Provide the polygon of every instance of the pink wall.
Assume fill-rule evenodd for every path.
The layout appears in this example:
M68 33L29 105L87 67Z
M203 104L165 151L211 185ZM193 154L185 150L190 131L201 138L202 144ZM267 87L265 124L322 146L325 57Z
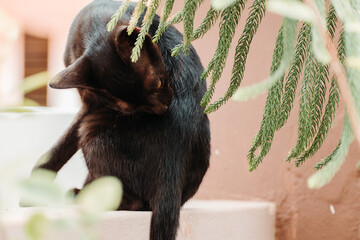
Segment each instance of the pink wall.
M267 95L263 95L258 98L242 103L231 101L218 111L210 115L212 135L212 151L211 166L196 197L200 199L224 199L267 200L274 201L277 206L277 240L309 240L314 239L321 240L336 239L347 240L360 238L359 230L360 216L360 192L359 171L356 166L359 159L359 149L356 144L352 145L347 160L332 182L319 190L311 190L306 187L306 179L314 173L312 168L315 163L332 152L338 142L342 127L343 109L339 109L330 136L320 151L300 168L296 168L293 163L287 164L284 160L291 148L295 146L297 135L297 112L298 108L296 104L288 122L282 130L275 134L274 142L270 152L256 171L249 173L248 168L247 153L250 148L252 139L258 132ZM272 14L268 13L258 31L255 37L249 54L244 78L241 87L259 82L268 77L276 35L281 23L281 18ZM214 49L218 40L216 29L194 44L205 66L210 60L213 53L208 49ZM245 13L234 41L232 51L226 65L226 70L217 89L215 99L222 96L227 88L231 74L234 48L240 35L245 19L249 14ZM330 204L335 210L334 215L330 210ZM206 9L198 15L204 16Z
M293 164L285 163L284 159L291 148L295 145L297 126L297 105L294 110L288 122L282 130L275 135L275 141L269 154L255 172L249 173L246 155L250 147L251 140L259 128L266 96L263 95L256 99L241 103L231 101L217 112L210 115L212 134L212 151L211 166L196 197L200 199L224 199L267 200L274 201L277 205L277 237L281 240L308 240L315 239L319 240L336 239L347 240L360 238L359 232L360 192L359 172L355 166L359 159L359 149L353 144L346 162L330 184L319 190L309 190L306 185L306 180L313 172L312 168L315 162L326 156L333 150L337 143L341 130L342 123L343 109L339 111L329 138L317 155L308 161L300 168L295 168ZM23 16L24 27L29 30L35 30L50 37L51 42L50 57L51 61L49 64L51 72L55 72L62 68L62 53L68 27L73 17L87 1L55 1L39 0L33 1L9 0L0 0L0 5L19 17ZM255 37L249 54L245 75L242 86L250 85L263 80L268 76L271 62L271 57L277 32L281 22L280 18L271 14L267 14ZM208 63L214 53L208 49L215 49L218 38L217 34L218 29L214 28L205 38L194 43L204 65ZM233 57L234 47L229 56L226 68L214 98L221 97L228 85ZM197 15L196 27L208 9L209 0ZM247 15L244 13L233 46L239 37ZM59 97L54 100L55 105L63 103L67 97ZM184 1L177 1L175 8L179 9ZM334 215L330 210L330 204L336 209ZM65 105L70 106L74 102L68 101ZM25 15L33 12L36 15ZM32 25L31 21L40 25Z

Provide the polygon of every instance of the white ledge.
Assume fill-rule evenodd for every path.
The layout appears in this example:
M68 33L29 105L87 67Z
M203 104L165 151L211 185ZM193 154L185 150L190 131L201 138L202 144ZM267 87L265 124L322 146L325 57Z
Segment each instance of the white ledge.
M182 209L180 223L177 240L275 240L275 204L268 202L221 201L204 201L194 200L187 203ZM114 211L102 213L101 221L92 228L100 240L113 240L117 239L126 240L148 240L151 212ZM31 214L40 211L46 215L49 219L58 219L64 217L69 217L69 213L61 209L41 208L20 208L16 209L7 209L1 210L2 226L5 232L6 239L17 239L22 240L29 239L25 236L24 229L24 225ZM57 233L56 239L79 239L75 232L68 232L66 233ZM55 239L54 235L47 237L47 239Z

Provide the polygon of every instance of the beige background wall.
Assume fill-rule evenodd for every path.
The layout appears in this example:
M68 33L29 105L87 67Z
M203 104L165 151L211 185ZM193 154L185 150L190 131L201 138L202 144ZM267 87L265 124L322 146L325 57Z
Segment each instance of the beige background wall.
M336 239L347 240L360 239L359 229L360 211L360 191L359 172L356 167L359 157L360 149L353 143L347 161L331 183L320 190L309 190L306 185L306 180L313 172L312 168L315 162L326 156L333 150L337 143L341 130L342 123L343 109L339 110L330 136L319 153L309 160L300 168L295 168L293 164L285 163L284 159L291 148L295 145L297 128L297 106L295 106L288 122L282 130L275 135L274 143L270 152L255 172L249 173L246 155L250 147L251 139L257 132L259 128L266 96L262 95L258 98L244 103L230 102L215 113L210 114L212 134L212 149L211 166L196 197L200 199L212 199L269 200L277 203L277 237L281 240L321 240ZM0 5L18 18L21 29L29 30L40 35L49 37L50 41L49 64L50 72L54 73L62 68L62 57L68 26L75 15L89 0L76 1L56 1L36 0L30 2L23 0L0 0ZM255 37L249 54L245 75L242 86L250 85L263 80L268 76L271 62L271 57L277 32L280 26L281 20L278 16L267 14ZM193 42L205 66L211 58L218 39L216 26L204 39ZM215 98L222 96L228 85L230 76L234 50L232 49L227 62L227 66L216 92ZM53 104L59 106L70 106L74 101L65 94L66 98L54 98ZM197 26L209 7L209 0L204 5L197 14ZM233 44L234 48L239 37L247 15L247 10L243 16ZM177 1L176 10L183 6L183 1ZM330 205L334 206L335 214L330 213ZM63 17L58 17L60 12L64 13Z

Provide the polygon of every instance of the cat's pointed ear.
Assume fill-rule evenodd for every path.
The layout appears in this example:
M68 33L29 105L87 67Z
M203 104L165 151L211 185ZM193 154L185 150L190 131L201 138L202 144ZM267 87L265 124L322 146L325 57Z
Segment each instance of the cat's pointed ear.
M88 74L89 76L90 69L88 59L84 56L83 56L79 58L65 69L59 73L50 80L49 85L51 88L60 89L77 88L81 88L86 87L86 81Z
M114 39L116 47L118 54L124 62L129 62L136 41L141 29L137 27L134 28L133 32L129 35L127 31L129 26L125 25L121 25L115 30L115 34ZM152 41L151 35L147 34L146 34L142 51L149 46L154 45L155 45ZM141 54L140 57L141 59Z

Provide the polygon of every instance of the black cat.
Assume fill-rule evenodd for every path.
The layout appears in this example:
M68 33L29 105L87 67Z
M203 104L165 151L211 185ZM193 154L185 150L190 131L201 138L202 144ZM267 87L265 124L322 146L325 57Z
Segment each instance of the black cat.
M89 172L85 185L102 176L116 176L123 182L124 196L118 209L135 210L152 210L150 240L175 240L179 220L180 208L197 190L209 165L210 145L209 121L200 105L200 101L206 89L206 83L199 80L203 69L198 56L192 46L188 56L171 57L171 49L182 41L182 35L173 27L168 28L157 45L153 43L150 35L155 34L160 18L156 16L144 43L140 58L135 64L130 61L131 52L140 30L136 28L130 36L126 32L135 3L131 6L112 32L107 32L106 25L121 3L110 1L94 1L83 9L76 18L71 28L65 53L65 61L66 69L59 73L49 85L53 88L77 88L83 104L81 109L73 123L64 135L49 152L49 159L36 167L58 171L78 149L82 149ZM143 15L138 23L140 27Z

